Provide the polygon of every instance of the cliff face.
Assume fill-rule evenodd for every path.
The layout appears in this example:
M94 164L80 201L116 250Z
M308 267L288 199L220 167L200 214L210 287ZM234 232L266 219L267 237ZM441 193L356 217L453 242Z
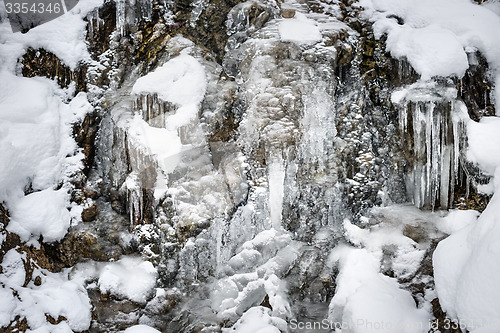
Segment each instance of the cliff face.
M256 320L279 331L295 330L290 320L302 322L355 320L352 293L363 299L378 299L363 286L373 284L375 289L398 296L395 304L416 321L441 325L445 316L435 295L431 257L437 243L447 234L439 226L449 208L484 210L490 197L477 189L490 178L467 158L467 122L496 114L491 93L493 85L486 58L477 50L467 50L469 66L462 78L437 76L425 82L405 57L394 58L387 50L387 35L380 35L357 1L309 1L301 2L196 0L192 1L106 1L86 16L86 40L91 59L71 69L46 49L28 49L18 63L24 77L43 76L55 80L63 88L74 85L73 95L84 91L93 109L73 125L73 137L83 153L82 168L69 179L71 201L80 207L81 223L73 223L65 237L34 249L8 230L9 214L1 205L2 255L14 250L24 256L25 288L38 283L33 275L38 269L69 274L87 296L92 308L88 326L70 326L73 331L118 331L139 323L150 325L164 332L218 332L231 327L242 330ZM154 282L135 293L115 272L134 272L129 255L141 255L145 271L155 272L136 279ZM19 315L6 321L6 331L34 329L35 322ZM55 326L72 318L45 313L48 322ZM110 283L109 274L116 274L116 285Z

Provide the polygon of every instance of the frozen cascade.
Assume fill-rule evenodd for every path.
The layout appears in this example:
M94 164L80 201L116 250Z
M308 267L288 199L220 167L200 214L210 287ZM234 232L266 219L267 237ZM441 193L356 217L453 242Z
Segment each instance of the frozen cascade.
M421 208L448 208L454 200L454 185L463 175L464 123L467 111L454 90L427 83L404 87L393 95L393 105L388 101L395 86L414 82L415 73L408 62L391 59L372 38L369 26L359 28L355 9L335 1L305 2L285 1L282 7L271 1L237 3L225 19L229 39L221 65L215 59L211 43L202 47L174 33L199 33L200 23L207 23L205 7L216 8L213 1L169 2L165 6L176 6L175 25L157 18L162 2L120 0L116 1L116 29L102 54L95 57L89 74L103 87L95 87L103 108L97 156L97 170L102 203L130 220L128 246L152 262L159 273L156 296L143 308L122 317L169 332L226 331L266 320L283 332L288 330L286 319L321 320L329 316L341 320L354 313L347 299L354 282L368 282L352 300L372 300L389 293L402 299L407 312L430 306L426 291L420 291L416 285L432 288L432 277L421 271L423 258L430 256L429 244L443 235L434 229L441 212L425 212L407 204L408 198ZM89 39L110 28L97 11L89 16ZM143 58L137 57L137 49L159 42L160 47ZM153 39L147 39L152 25L146 22L154 23ZM191 36L199 44L207 39ZM396 115L399 110L399 132Z
M454 198L454 186L458 183L460 160L460 151L464 147L465 127L464 121L467 117L467 111L463 102L455 99L456 92L451 87L437 93L444 93L436 98L435 91L424 94L421 88L411 88L407 91L403 90L393 93L393 101L397 103L399 109L400 129L412 155L409 160L411 165L407 171L407 191L415 206L420 208L424 207L433 209L438 206L443 209L450 208Z

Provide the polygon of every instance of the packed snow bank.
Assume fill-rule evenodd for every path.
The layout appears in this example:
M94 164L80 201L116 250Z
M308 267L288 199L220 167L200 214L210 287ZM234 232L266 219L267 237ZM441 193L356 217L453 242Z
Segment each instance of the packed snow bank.
M156 283L157 272L152 264L139 258L129 257L124 257L118 261L107 264L102 270L99 275L98 283L101 293L110 293L118 296L127 298L138 303L145 303L153 290Z
M0 295L1 299L0 306L0 327L6 326L18 316L27 319L27 323L32 330L38 329L42 332L67 332L88 330L90 324L91 316L91 305L85 289L80 281L68 279L68 270L60 273L52 273L42 269L35 269L32 275L40 277L41 285L35 285L33 281L29 281L27 285L23 286L26 278L25 263L28 259L25 254L21 254L12 248L5 254L2 264L2 272L0 276ZM57 319L62 316L67 319L56 327L47 322L47 315Z
M475 223L480 215L478 211L472 210L451 210L448 215L437 223L439 230L449 235L468 226L473 223Z
M401 278L407 278L413 276L421 263L425 250L420 248L414 241L402 234L402 227L407 223L411 225L421 220L424 227L427 223L432 234L432 224L440 218L431 213L426 214L413 207L405 206L395 206L374 209L373 214L385 222L377 227L362 229L352 224L348 220L344 221L345 234L347 241L359 247L353 247L349 245L339 245L331 251L328 261L330 266L338 263L339 271L336 282L336 292L329 305L329 321L336 327L342 327L342 332L358 333L373 332L386 332L390 333L403 332L428 332L430 315L428 306L417 308L410 292L400 288L397 279L388 277L380 272L383 249L387 247L397 247L393 261L393 270L396 277Z
M307 18L305 14L297 12L293 18L289 19L284 19L280 22L279 27L279 33L282 41L290 41L300 43L314 43L320 41L322 37L320 30L317 24L314 20Z
M387 34L387 49L395 57L399 58L406 57L412 66L425 80L435 76L462 76L468 67L467 52L478 50L487 58L488 62L495 73L496 86L500 86L500 38L498 34L500 30L500 17L487 7L478 5L468 0L360 0L359 5L365 8L365 13L374 23L374 29L377 39L383 34ZM496 89L496 104L500 103L500 89Z
M483 117L479 123L471 121L467 124L468 143L470 148L468 152L467 157L470 161L478 163L483 170L490 175L494 174L497 167L500 166L500 118L494 117Z
M40 235L49 242L61 239L65 234L70 222L69 201L66 186L56 192L51 188L62 182L68 181L72 174L84 167L81 161L83 156L72 136L72 124L82 118L92 107L87 100L86 94L81 93L68 104L62 102L67 92L57 88L55 82L42 78L22 78L2 70L0 74L0 150L2 154L0 161L0 202L6 202L12 216L7 230L19 234L24 242L31 238L38 239ZM29 187L35 192L25 196L23 191Z
M498 303L500 296L500 289L496 288L500 271L500 263L498 259L500 252L500 159L500 146L498 142L498 133L500 133L500 123L497 118L484 118L478 123L470 121L468 128L469 150L468 155L470 159L478 163L484 171L494 175L494 189L495 193L485 210L474 224L473 216L466 217L463 213L452 217L455 222L467 225L441 242L434 253L433 260L436 288L442 308L451 318L456 318L472 332L500 332L500 307ZM461 222L462 218L470 221L465 223Z
M347 247L341 247L332 254L331 260L340 260L340 272L337 278L337 289L329 307L330 314L329 319L336 327L344 327L346 332L358 333L373 332L385 332L389 333L400 332L408 333L413 332L427 332L429 320L429 313L424 309L417 309L411 294L407 291L400 289L397 280L388 277L380 273L380 258L375 254L365 249L358 249Z

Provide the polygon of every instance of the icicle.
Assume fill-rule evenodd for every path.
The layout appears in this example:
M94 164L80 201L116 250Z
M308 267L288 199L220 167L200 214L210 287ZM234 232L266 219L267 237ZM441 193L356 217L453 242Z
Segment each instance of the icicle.
M441 168L440 191L440 207L443 209L447 209L449 204L449 193L450 185L454 185L450 181L451 164L452 150L450 146L444 146L441 157Z
M277 158L276 160L272 162L269 166L268 172L269 194L270 215L271 223L272 227L278 230L281 229L282 211L283 200L284 194L284 189L285 169L281 158Z

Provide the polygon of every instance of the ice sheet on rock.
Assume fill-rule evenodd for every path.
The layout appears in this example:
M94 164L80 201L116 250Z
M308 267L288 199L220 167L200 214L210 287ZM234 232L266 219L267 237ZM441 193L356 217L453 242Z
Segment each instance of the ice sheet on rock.
M124 257L117 261L106 264L102 269L99 275L98 283L101 293L110 293L117 296L126 298L139 303L145 303L156 284L157 272L153 265L149 261L144 261L139 258L128 257Z
M281 318L290 314L290 306L286 292L286 283L282 278L283 274L289 270L298 257L300 244L291 240L290 235L274 229L269 229L257 234L253 239L246 242L235 256L229 260L224 272L234 272L214 283L214 290L211 294L212 307L221 319L235 320L242 314L251 308L261 304L267 294L273 310L272 314Z
M279 230L281 227L283 199L284 193L284 188L285 172L284 168L283 161L277 159L277 161L270 164L269 169L269 182L269 200L270 214L271 224L274 228Z

